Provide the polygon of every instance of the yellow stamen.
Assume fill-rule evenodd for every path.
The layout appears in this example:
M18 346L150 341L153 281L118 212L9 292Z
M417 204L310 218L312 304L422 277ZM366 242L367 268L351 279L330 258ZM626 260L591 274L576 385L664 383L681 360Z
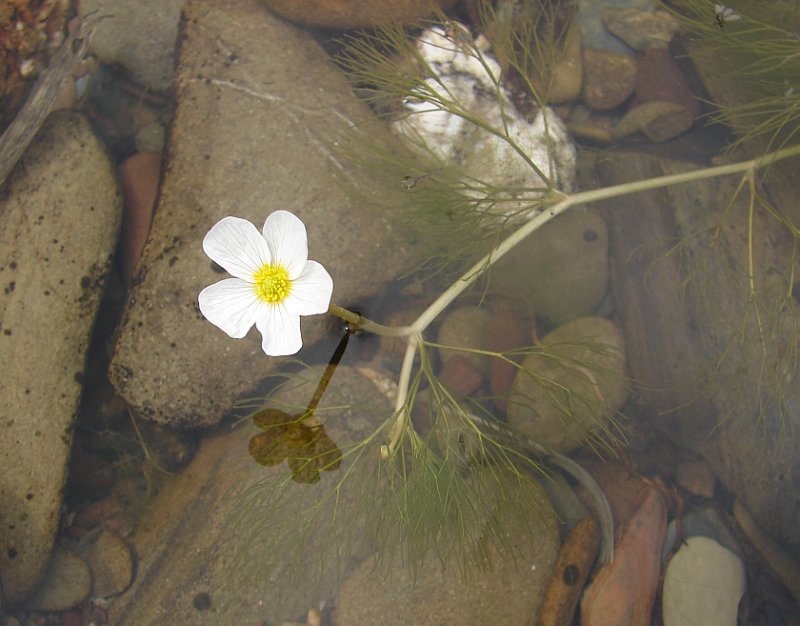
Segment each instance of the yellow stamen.
M256 271L253 277L256 293L258 298L268 303L273 304L282 302L290 293L292 281L290 280L286 269L279 265L272 265L266 264Z

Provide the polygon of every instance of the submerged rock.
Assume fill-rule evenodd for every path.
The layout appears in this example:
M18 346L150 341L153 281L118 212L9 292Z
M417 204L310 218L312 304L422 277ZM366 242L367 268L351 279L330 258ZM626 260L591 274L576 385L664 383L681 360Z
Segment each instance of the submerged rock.
M0 205L0 342L6 361L0 384L0 468L0 575L6 600L16 604L30 594L44 573L59 523L62 491L70 449L72 428L79 401L88 345L104 284L116 244L121 212L121 200L107 155L85 118L63 111L49 118L12 174Z
M590 109L602 111L613 109L625 102L634 91L637 73L637 59L631 55L610 52L603 50L584 48L582 60L584 73L584 78L581 98Z
M519 189L541 189L546 185L545 177L558 189L571 191L575 174L575 149L561 120L547 107L540 107L531 121L519 113L501 82L501 66L475 42L466 43L461 39L470 37L466 27L456 24L450 29L438 26L425 30L416 40L417 51L427 67L423 68L425 86L418 88L419 97L408 97L402 104L408 113L392 124L392 129L412 147L427 155L432 155L444 164L459 166L466 177L488 185L492 193L507 197L507 201L497 202L497 209L510 215L520 210ZM531 161L539 171L531 167Z
M745 576L744 565L738 556L712 539L701 536L687 538L666 567L663 592L663 618L665 626L693 626L703 624L713 624L717 626L733 626L737 624L738 605L745 589Z
M258 0L239 0L222 5L211 0L190 0L184 7L185 22L177 78L177 104L157 211L132 289L110 369L112 383L137 413L166 425L192 427L215 424L241 394L252 389L283 360L264 356L256 330L243 340L233 340L200 316L196 297L202 288L221 279L203 252L201 242L208 229L226 214L247 218L260 228L268 214L280 208L295 212L307 225L311 257L321 262L334 279L334 301L345 306L378 292L386 283L409 269L411 256L396 227L403 215L391 204L403 191L376 184L375 175L348 162L336 146L361 132L373 143L388 135L369 110L354 97L349 83L310 36L267 11ZM304 344L312 344L326 334L326 315L303 319Z
M106 63L123 67L133 79L150 89L158 91L169 91L174 78L175 50L181 7L185 0L138 0L132 3L125 0L79 0L78 4L80 17L98 13L102 16L91 42L90 51Z
M605 221L594 211L575 208L547 223L499 260L489 273L491 287L514 295L525 302L543 321L552 326L558 326L574 319L594 314L606 295L608 284L608 231ZM528 344L530 340L527 336L526 341L514 347Z
M568 453L597 437L603 438L614 432L613 424L614 414L623 406L628 396L628 387L625 375L625 350L621 332L611 321L597 316L574 320L557 328L541 340L541 350L527 355L515 378L507 405L508 424L515 431L557 452Z
M271 10L289 20L303 25L336 28L352 28L371 27L384 24L397 23L406 24L432 17L436 11L446 10L455 4L455 0L279 0L263 0L264 4Z
M559 540L556 517L543 489L535 483L493 468L482 471L497 472L501 480L496 493L486 493L487 502L502 493L507 500L500 498L495 510L486 520L486 527L472 529L475 535L486 533L483 555L492 566L468 565L462 570L452 564L444 569L437 555L431 554L417 566L383 555L384 563L377 563L371 559L363 562L343 584L336 598L336 624L351 626L402 626L408 624L419 626L438 626L442 624L501 624L507 626L532 624L536 619L550 573L558 556ZM523 504L536 512L521 520ZM502 534L497 540L492 540L499 528Z
M589 587L585 591L580 603L581 625L586 626L650 626L658 587L661 568L661 553L666 530L667 508L661 495L656 489L646 488L643 492L637 508L621 532L613 562L606 565L597 573ZM708 624L715 622L698 622Z
M137 575L132 587L112 603L108 622L120 626L138 626L144 624L193 624L197 626L218 626L222 624L279 624L303 614L335 593L339 578L375 549L370 536L362 531L366 510L373 510L375 497L382 485L377 471L378 445L365 448L357 466L352 463L359 453L350 446L370 435L381 421L392 416L392 406L376 385L352 368L339 364L316 413L331 440L343 451L348 451L338 470L323 472L315 485L287 481L286 462L269 468L258 464L248 453L248 439L260 431L249 423L204 439L194 460L181 472L169 478L159 495L147 506L132 542L138 556ZM286 386L269 400L269 406L302 410L311 398L324 368L315 366L291 378ZM203 594L208 610L198 610L191 599ZM346 472L352 472L337 495L332 490Z
M86 562L76 555L58 546L54 551L50 560L40 587L34 596L26 604L27 610L55 612L67 610L78 605L88 597L92 589L92 574Z

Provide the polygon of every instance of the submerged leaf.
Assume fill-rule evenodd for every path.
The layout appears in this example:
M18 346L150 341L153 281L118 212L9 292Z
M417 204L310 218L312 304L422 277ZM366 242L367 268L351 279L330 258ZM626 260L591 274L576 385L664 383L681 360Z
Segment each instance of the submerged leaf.
M249 454L260 464L268 467L276 465L286 460L293 472L292 479L298 483L312 484L319 481L319 471L329 471L339 468L342 456L341 452L319 422L307 413L292 416L282 410L267 408L256 413L253 418L255 425L265 430L255 435L249 440Z

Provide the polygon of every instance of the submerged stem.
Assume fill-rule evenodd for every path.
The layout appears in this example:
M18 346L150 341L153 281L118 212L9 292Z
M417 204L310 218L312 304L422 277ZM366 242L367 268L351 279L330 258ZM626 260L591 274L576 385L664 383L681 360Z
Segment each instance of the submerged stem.
M351 311L347 309L334 304L329 305L328 313L338 317L343 320L351 327L354 332L363 330L377 335L391 337L411 336L414 332L410 326L386 326L370 320L359 313Z
M448 306L486 270L527 237L547 223L573 206L679 184L743 172L752 174L756 171L779 161L800 155L800 145L795 145L754 159L677 174L662 176L640 181L619 184L599 189L567 195L562 193L561 200L535 214L491 251L471 267L431 304L409 327L399 327L397 335L409 337L409 342L399 378L395 420L388 444L381 449L381 457L388 457L394 453L402 435L402 430L407 422L406 398L418 341L411 338L421 338L423 333L442 311Z

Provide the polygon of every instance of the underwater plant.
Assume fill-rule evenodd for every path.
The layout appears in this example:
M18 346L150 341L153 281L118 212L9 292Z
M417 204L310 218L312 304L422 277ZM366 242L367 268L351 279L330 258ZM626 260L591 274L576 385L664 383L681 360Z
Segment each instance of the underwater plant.
M323 511L321 500L288 502L284 490L293 482L318 482L322 471L333 475L327 497L339 517L349 514L339 504L348 483L358 483L361 496L370 502L369 536L380 546L396 537L412 564L432 552L445 562L453 555L481 564L482 543L474 538L475 527L487 507L497 504L485 494L514 498L501 487L500 474L508 470L519 482L539 480L558 466L590 489L604 533L603 560L613 556L613 532L607 502L591 477L565 455L509 429L483 398L461 398L439 378L436 358L446 349L499 362L537 382L568 421L580 404L596 407L610 419L599 431L584 430L585 441L603 453L612 450L618 434L614 421L616 409L607 407L596 383L569 388L523 366L530 354L567 364L591 382L607 376L612 368L537 341L500 350L470 345L441 345L429 336L439 318L470 290L488 294L492 269L503 257L552 220L580 205L713 178L740 177L736 193L749 192L751 215L761 210L782 222L796 242L799 231L793 220L770 208L758 195L758 175L779 163L800 156L800 145L790 143L794 131L784 123L773 121L786 136L775 149L755 157L681 173L583 191L572 191L568 149L558 118L545 107L546 96L539 83L547 68L531 69L529 60L519 56L520 42L542 41L540 30L554 21L526 20L532 30L511 29L513 43L504 45L501 64L492 58L481 41L448 19L418 44L402 28L392 25L350 41L343 61L357 87L398 129L423 118L442 135L457 127L457 133L492 146L502 145L513 162L528 174L511 180L490 179L481 165L448 162L445 151L435 151L413 126L409 146L379 146L369 154L380 174L387 175L407 191L409 221L421 238L428 237L426 252L434 270L450 278L454 272L441 269L446 262L459 269L455 277L410 322L387 326L330 302L332 285L321 267L304 272L308 252L295 242L290 257L282 257L270 244L267 226L278 215L297 237L305 231L285 210L268 216L262 245L252 224L243 236L257 253L243 266L211 248L209 255L240 280L248 280L236 299L221 291L213 302L201 295L201 312L233 337L243 337L254 322L263 335L266 354L294 354L303 346L296 320L300 315L328 313L345 321L347 332L367 332L400 340L402 350L391 414L376 416L377 426L359 441L345 444L333 440L326 428L333 408L319 405L326 382L318 386L308 406L257 408L253 418L261 432L251 440L251 455L268 467L286 460L292 473L250 492L246 497L259 520L253 523L254 533L273 531L273 545L307 536L309 520ZM521 138L501 67L512 68L522 81L540 122L543 151L538 157ZM469 92L452 82L452 74L462 73L467 63L476 70L482 95L502 112L493 118L481 104L465 102ZM750 22L709 5L698 20L725 35ZM748 276L754 304L759 301L751 247ZM557 59L563 36L552 33L548 59ZM587 343L589 354L609 356L609 345ZM522 516L532 513L525 503L514 502ZM278 533L281 515L293 526ZM240 249L239 240L231 236L222 240ZM499 17L487 9L483 17L490 21ZM428 57L426 46L445 56ZM785 104L793 107L793 92ZM273 270L276 261L285 273ZM759 322L768 336L768 324Z

